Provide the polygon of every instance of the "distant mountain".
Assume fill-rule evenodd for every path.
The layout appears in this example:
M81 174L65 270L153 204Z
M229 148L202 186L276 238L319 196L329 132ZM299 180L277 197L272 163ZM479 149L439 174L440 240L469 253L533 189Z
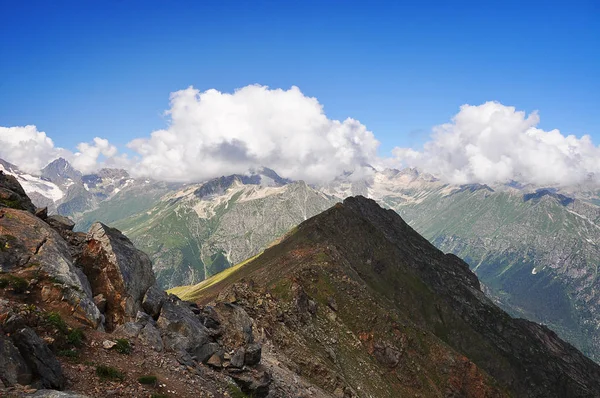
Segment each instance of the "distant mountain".
M302 223L281 241L258 256L198 285L173 289L173 293L202 305L224 300L241 307L254 318L254 327L264 331L263 342L278 359L274 364L283 364L321 389L336 396L393 397L600 397L600 367L545 327L522 319L514 319L496 306L481 292L479 282L466 263L454 255L441 252L407 225L394 211L381 209L373 200L357 197L349 199Z
M179 285L196 283L246 258L257 254L273 241L301 222L334 204L337 200L321 193L301 182L290 183L268 170L266 175L261 172L248 176L236 175L214 179L203 184L193 184L163 196L158 203L143 212L112 223L134 241L136 245L151 256L158 283L165 288Z
M591 357L600 361L600 307L596 267L600 262L600 195L596 186L585 184L573 187L542 187L517 183L450 185L416 169L375 171L367 169L360 175L348 173L325 185L311 186L279 177L273 170L261 169L247 175L225 176L200 184L171 184L145 179L133 179L123 170L107 169L78 178L63 161L57 161L50 169L55 182L21 173L15 165L1 166L20 175L19 180L38 206L53 197L58 200L49 202L60 212L77 220L77 230L86 230L97 220L117 226L152 257L159 284L164 287L196 283L246 258L257 254L300 222L320 212L347 196L365 195L398 212L413 227L442 250L451 252L466 260L483 283L485 292L510 313L546 324Z

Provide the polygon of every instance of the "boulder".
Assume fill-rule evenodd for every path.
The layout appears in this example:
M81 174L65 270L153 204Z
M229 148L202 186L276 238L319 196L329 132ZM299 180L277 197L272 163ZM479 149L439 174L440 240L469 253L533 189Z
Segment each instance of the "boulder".
M161 352L164 347L159 330L151 323L147 323L142 329L138 335L138 339L144 344L150 347L157 352Z
M25 327L13 334L12 338L21 355L25 361L40 385L47 388L61 389L64 387L65 381L60 363L46 344L31 328Z
M137 338L140 333L145 326L141 324L136 322L127 322L123 324L116 327L113 333L128 338Z
M0 208L5 207L27 211L33 214L35 213L36 208L31 201L16 178L13 176L5 174L0 171Z
M32 382L32 373L19 351L8 337L0 333L0 382L6 386L13 386L16 384L26 385Z
M61 295L73 306L77 316L94 328L101 327L103 319L102 315L95 305L92 300L92 290L85 275L73 263L69 246L56 231L43 221L31 213L7 208L0 208L0 246L6 240L0 253L0 271L13 271L20 268L35 266L43 273L51 277L60 284Z
M157 284L154 284L147 290L144 297L142 302L142 306L144 311L155 319L158 319L162 306L165 301L167 297L167 293L160 288L159 288Z
M221 328L224 334L224 341L227 346L233 348L245 345L253 342L254 340L252 330L253 321L242 307L238 305L230 303L224 303L220 302L214 308L217 313Z
M48 208L46 207L42 207L44 208L40 208L36 209L35 214L37 217L43 220L46 220L48 216Z
M48 225L49 225L62 235L66 231L72 231L75 225L73 221L66 217L59 215L51 215L53 216L48 216L45 220Z
M213 354L217 352L220 348L219 344L215 343L207 343L202 346L194 353L198 362L206 363L211 357Z
M231 366L235 368L243 368L245 359L245 351L244 347L241 347L236 350L231 358L230 363Z
M260 344L249 344L245 349L244 362L246 365L251 366L257 365L261 361L261 356L262 348Z
M266 397L269 393L269 389L272 379L270 374L265 371L252 371L250 372L230 372L229 375L236 383L244 393L252 397L261 398Z
M159 317L157 321L157 325L161 333L165 349L173 351L183 350L193 355L200 348L209 342L209 333L207 328L202 324L200 320L192 311L188 304L180 300L175 296L169 295L167 299L164 303Z
M107 301L105 314L107 330L112 331L118 325L134 319L138 311L142 309L142 302L148 289L156 283L149 257L144 253L134 247L130 240L119 231L100 223L94 223L87 235L87 240L77 261L90 281L92 290L94 295L102 294Z

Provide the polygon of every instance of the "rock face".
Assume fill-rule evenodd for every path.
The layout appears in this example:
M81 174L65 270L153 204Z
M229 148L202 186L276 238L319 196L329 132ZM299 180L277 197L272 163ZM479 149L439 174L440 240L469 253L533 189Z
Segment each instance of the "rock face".
M103 321L102 315L93 302L91 288L87 279L80 269L74 265L69 246L54 229L31 213L9 208L0 208L0 242L5 250L0 250L0 271L7 272L17 271L23 268L34 267L63 284L65 288L62 295L73 305L81 318L86 320L92 327L100 327Z
M6 386L13 386L18 383L18 384L27 385L32 381L33 377L31 370L21 355L18 349L14 345L11 339L0 334L0 381Z
M0 207L7 207L21 210L25 210L31 213L35 213L36 208L35 207L15 177L7 175L0 171Z
M110 331L117 325L135 318L138 311L142 310L142 302L146 293L151 286L155 284L155 279L150 261L147 255L136 249L133 245L120 231L106 226L100 223L95 223L87 234L87 241L79 258L78 262L91 283L91 287L94 295L102 294L106 302L106 326Z
M23 356L25 361L35 376L37 376L39 383L42 387L57 389L62 389L65 382L61 366L59 362L43 340L30 328L23 328L13 335L13 340Z

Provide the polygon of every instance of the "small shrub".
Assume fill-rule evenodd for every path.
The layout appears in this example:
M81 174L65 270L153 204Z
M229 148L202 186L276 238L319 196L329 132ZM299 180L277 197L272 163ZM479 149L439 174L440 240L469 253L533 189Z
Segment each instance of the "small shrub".
M127 355L131 353L132 349L130 342L126 339L117 339L114 348L119 353Z
M157 377L152 375L145 375L147 376L142 376L138 378L138 382L141 384L147 385L151 385L155 386L157 383Z
M94 362L92 361L86 360L82 362L84 363L83 364L87 366L95 366Z
M151 398L168 398L168 395L161 393L155 393L151 395Z
M125 379L125 375L121 372L118 370L114 368L109 366L100 365L96 367L96 375L102 379L105 380L119 380L121 381Z
M85 336L82 330L80 329L72 329L67 335L67 342L72 345L78 347L80 347Z
M46 317L46 319L49 325L59 330L59 331L63 333L67 333L68 329L68 327L64 320L62 318L59 313L55 312L50 312Z
M234 385L229 385L228 388L230 395L233 398L248 398L248 395L241 391L239 387Z
M10 276L10 282L9 280L10 285L15 293L24 293L27 289L29 285L29 283L23 278L22 278L15 276Z
M0 204L1 204L7 207L19 210L23 210L23 208L21 204L18 200L0 199Z
M8 287L9 283L8 279L4 278L0 278L0 289L4 289L4 288Z
M75 350L62 350L57 353L60 356L68 358L75 359L79 357L79 352Z

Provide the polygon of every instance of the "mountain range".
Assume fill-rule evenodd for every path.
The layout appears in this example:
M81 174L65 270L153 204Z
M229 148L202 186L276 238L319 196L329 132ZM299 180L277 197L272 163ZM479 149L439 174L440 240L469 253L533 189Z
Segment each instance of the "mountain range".
M527 320L512 318L485 295L475 274L454 254L444 254L410 227L396 212L362 196L350 197L301 223L259 254L196 285L173 288L168 295L157 285L149 257L118 230L95 222L86 233L73 231L74 222L35 207L14 176L0 174L0 395L9 397L68 398L105 397L285 397L376 398L405 396L440 397L595 397L600 394L600 367L546 327Z
M132 178L123 170L102 170L95 174L84 176L72 169L66 161L59 159L46 167L38 177L18 173L17 167L3 163L4 169L18 176L38 206L49 205L59 213L75 220L77 229L86 230L97 219L120 229L141 249L151 256L159 285L164 288L197 283L247 258L258 254L296 225L328 208L347 196L362 195L373 198L381 205L395 210L415 229L441 250L454 253L465 260L479 277L488 296L509 313L546 324L593 359L600 359L600 305L597 292L597 265L600 261L600 213L598 192L594 186L560 187L541 187L517 183L456 185L444 183L433 176L414 169L376 171L358 176L348 173L327 184L314 186L281 178L273 170L263 169L247 175L232 175L197 184L179 184Z

